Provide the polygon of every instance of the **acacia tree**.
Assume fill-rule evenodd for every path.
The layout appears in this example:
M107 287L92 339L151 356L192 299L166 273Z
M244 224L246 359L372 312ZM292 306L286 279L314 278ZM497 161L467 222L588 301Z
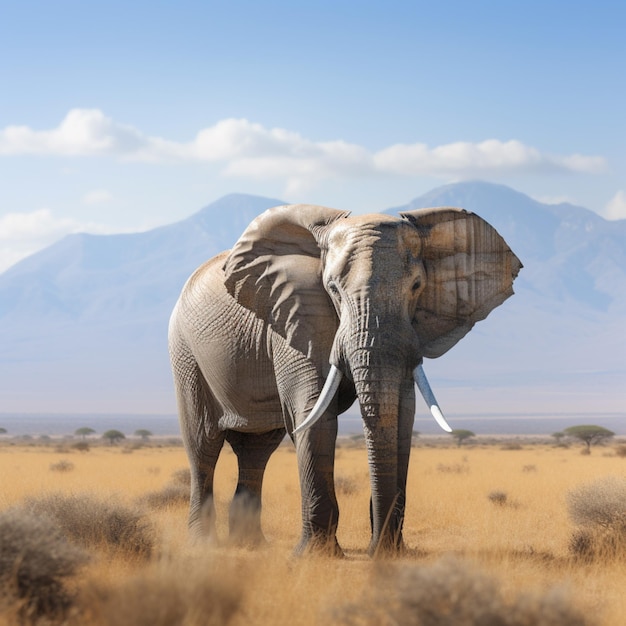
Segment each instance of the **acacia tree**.
M450 434L456 439L458 447L460 447L463 441L470 438L475 437L475 433L469 430L461 429L453 429Z
M6 434L7 432L6 428L0 427L0 434Z
M74 434L78 436L81 436L83 440L88 436L96 433L97 432L93 429L89 427L82 427L77 429L76 429Z
M566 435L583 441L586 445L587 452L590 453L591 446L607 440L614 436L615 433L603 427L595 425L580 425L567 428L563 431Z
M134 435L140 437L144 441L148 441L150 436L154 435L153 434L150 430L144 429L139 429L134 432Z
M118 430L113 429L105 432L102 436L104 439L108 439L110 444L111 445L115 444L121 440L126 438L124 434Z

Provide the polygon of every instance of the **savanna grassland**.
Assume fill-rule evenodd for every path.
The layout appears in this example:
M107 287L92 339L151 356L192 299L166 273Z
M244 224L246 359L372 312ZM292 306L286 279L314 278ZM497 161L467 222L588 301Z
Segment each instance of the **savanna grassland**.
M6 572L0 599L0 625L29 622L72 625L263 624L572 624L622 625L626 611L625 532L610 549L581 549L580 532L568 513L568 492L610 476L626 479L626 461L615 446L595 447L591 455L581 455L579 445L567 448L538 443L507 446L497 441L457 447L447 440L418 441L411 458L404 536L409 551L400 558L372 560L365 555L369 537L369 483L366 453L358 441L346 440L337 449L336 480L341 516L338 536L347 558L337 559L313 555L296 559L290 555L300 531L300 504L295 455L290 443L280 447L268 464L264 494L263 528L269 544L255 550L227 545L228 504L236 483L236 459L226 445L215 476L219 545L190 546L186 534L186 457L182 447L155 442L139 447L97 445L84 452L57 446L0 442L0 515L9 520L0 530L0 565L8 543L26 546L18 564L49 548L37 548L43 534L37 525L50 518L81 554L66 553L66 567L51 572L52 581L36 578L66 548L53 545L50 562L25 572L23 587L15 586ZM39 605L28 593L29 576L49 596Z

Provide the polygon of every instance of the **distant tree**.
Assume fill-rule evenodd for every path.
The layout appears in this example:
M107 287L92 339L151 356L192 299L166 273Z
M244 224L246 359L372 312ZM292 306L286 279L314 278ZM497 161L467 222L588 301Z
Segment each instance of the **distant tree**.
M461 446L463 441L470 438L475 437L475 433L469 430L461 429L456 429L451 431L451 436L456 439L457 443L459 447Z
M76 429L74 434L78 436L81 436L83 440L88 436L96 433L97 432L93 429L89 427L82 427L77 429Z
M562 439L566 436L564 432L560 431L556 432L553 432L551 436L557 440L557 443L560 443Z
M112 429L107 431L102 435L103 439L108 439L110 444L113 445L117 443L123 439L125 439L125 435L118 430Z
M143 441L148 441L149 439L153 434L152 432L146 429L139 429L134 432L135 437L136 436L141 437Z
M587 452L590 453L591 446L607 440L614 436L615 433L603 427L595 425L581 425L577 426L574 426L564 429L565 435L583 441L586 445Z
M0 434L6 434L7 432L6 428L0 427Z

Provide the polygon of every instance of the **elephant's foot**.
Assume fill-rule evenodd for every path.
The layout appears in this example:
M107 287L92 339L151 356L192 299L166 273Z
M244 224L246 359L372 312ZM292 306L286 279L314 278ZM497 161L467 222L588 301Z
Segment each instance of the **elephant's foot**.
M215 510L212 501L205 502L203 506L193 506L190 512L188 522L188 526L190 537L195 541L207 541L207 539L216 539Z
M337 558L344 558L344 553L337 540L334 535L330 536L325 533L309 533L303 535L300 540L294 551L294 556L302 556L306 554L315 554Z
M408 552L401 535L397 537L386 535L377 539L372 538L368 550L368 555L372 558L393 558L403 556Z
M243 491L236 494L231 504L229 511L229 541L237 546L254 547L258 547L267 543L261 529L261 506L259 500L255 495Z
M230 524L229 533L229 543L235 546L254 549L269 545L260 528L243 523Z

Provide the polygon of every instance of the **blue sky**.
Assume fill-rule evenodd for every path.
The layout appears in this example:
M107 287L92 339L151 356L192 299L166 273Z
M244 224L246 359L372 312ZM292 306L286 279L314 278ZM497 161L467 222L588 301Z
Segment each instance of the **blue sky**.
M464 179L480 179L506 184L545 202L571 201L612 219L626 219L626 79L626 4L622 1L431 2L276 2L48 1L0 2L0 270L68 233L82 231L106 233L139 230L182 219L228 192L244 192L365 212L401 205L441 184Z

